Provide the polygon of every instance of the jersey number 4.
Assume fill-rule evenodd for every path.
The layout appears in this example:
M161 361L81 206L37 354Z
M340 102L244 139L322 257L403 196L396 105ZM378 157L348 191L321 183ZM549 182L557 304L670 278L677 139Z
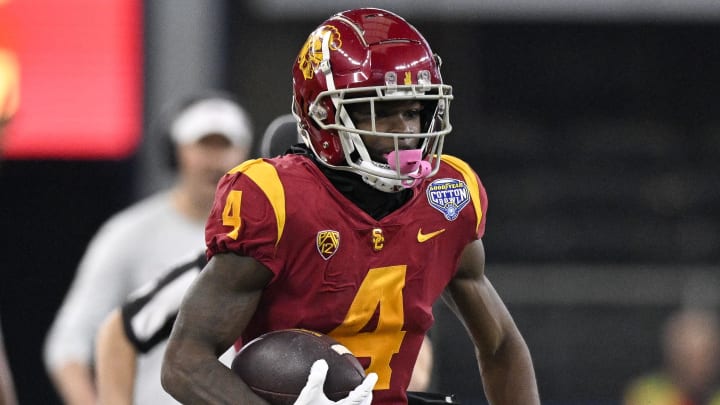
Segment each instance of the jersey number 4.
M406 266L400 265L370 269L361 285L342 324L329 334L342 342L356 357L370 357L370 363L367 371L377 373L378 379L375 389L388 389L390 385L390 379L392 371L390 364L393 355L399 352L405 333L401 328L404 322L403 296L402 292L405 284ZM375 330L371 331L363 331L372 319L378 307L380 312Z
M237 240L241 223L240 210L242 194L242 191L238 190L231 190L226 199L226 203L223 210L222 216L223 226L230 226L234 228L226 235L234 240Z

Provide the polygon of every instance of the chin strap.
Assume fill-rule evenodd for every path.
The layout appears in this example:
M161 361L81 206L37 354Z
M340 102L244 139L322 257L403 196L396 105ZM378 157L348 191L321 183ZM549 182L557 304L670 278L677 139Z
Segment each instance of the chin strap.
M406 175L414 179L415 180L403 180L402 185L406 188L412 187L431 173L432 168L430 163L422 159L422 149L413 149L409 150L392 151L386 155L387 162L391 169L398 170L401 174Z

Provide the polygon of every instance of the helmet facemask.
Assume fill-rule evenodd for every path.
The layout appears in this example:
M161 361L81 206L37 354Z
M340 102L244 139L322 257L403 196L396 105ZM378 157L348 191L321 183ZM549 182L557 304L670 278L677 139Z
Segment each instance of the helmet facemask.
M396 85L365 87L340 90L328 90L320 93L310 107L310 116L319 129L326 131L334 131L338 134L345 158L345 165L333 165L323 162L331 168L358 173L366 183L384 192L396 192L413 186L421 179L435 174L438 170L445 136L452 128L449 121L449 105L452 98L450 85L421 83L417 85ZM419 133L378 132L376 122L377 118L376 109L381 109L381 102L419 101L424 107L421 113L421 128ZM392 137L394 148L384 156L372 156L372 152L366 147L363 137ZM369 113L370 129L359 129L351 116L351 111L362 105ZM409 150L401 145L401 139L413 138L419 141L416 149ZM331 105L336 113L333 118L328 112L327 105Z

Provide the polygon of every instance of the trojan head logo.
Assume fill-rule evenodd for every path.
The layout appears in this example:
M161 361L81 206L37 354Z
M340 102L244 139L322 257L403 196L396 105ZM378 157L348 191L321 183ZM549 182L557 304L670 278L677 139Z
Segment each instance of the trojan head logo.
M298 56L297 62L301 71L305 79L312 79L315 70L323 60L323 43L326 35L329 36L328 41L328 47L330 51L334 51L342 47L342 43L339 32L336 27L328 25L324 25L312 32L303 46Z
M338 231L330 230L324 230L318 232L316 238L316 243L318 251L323 258L327 260L334 255L337 250L339 246L339 242L340 236Z

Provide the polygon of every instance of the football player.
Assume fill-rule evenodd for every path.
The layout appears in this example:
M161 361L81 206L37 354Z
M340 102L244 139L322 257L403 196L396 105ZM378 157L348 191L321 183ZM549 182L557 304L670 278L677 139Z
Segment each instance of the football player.
M487 195L476 173L463 160L443 154L443 140L451 130L449 115L452 92L440 75L440 61L421 34L404 19L384 9L364 8L342 12L329 18L310 34L293 65L293 111L306 146L282 157L246 161L228 172L220 181L205 233L210 260L185 296L165 353L161 380L166 390L183 403L265 403L218 360L216 355L240 336L246 342L268 331L289 328L303 328L325 333L337 339L360 359L369 375L347 398L333 403L321 392L327 366L321 359L309 370L308 383L295 404L405 404L411 373L426 332L433 323L432 305L442 296L463 321L475 346L487 398L495 405L540 404L530 353L508 310L484 273L485 254L482 241L487 213Z
M105 405L133 404L138 364L168 338L183 296L187 288L207 262L204 249L189 260L175 267L159 278L147 283L134 292L122 305L111 312L100 327L96 336L95 375L99 403ZM298 142L295 120L291 113L276 118L269 125L262 137L261 156L269 157L279 155L293 144ZM423 343L412 376L409 388L415 391L424 391L428 389L433 361L431 341L427 338ZM227 365L234 358L235 350L231 348L220 359ZM417 396L425 396L427 394L418 392Z

